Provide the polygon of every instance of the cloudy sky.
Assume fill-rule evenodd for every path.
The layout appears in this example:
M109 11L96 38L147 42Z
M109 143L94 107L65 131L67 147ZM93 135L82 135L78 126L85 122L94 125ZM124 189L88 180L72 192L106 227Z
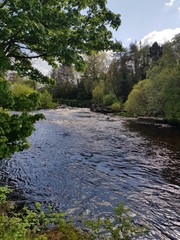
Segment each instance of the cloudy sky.
M143 43L152 43L157 40L160 43L164 43L164 41L170 40L175 34L180 33L180 0L107 0L108 4L108 8L114 12L122 14L121 15L122 24L117 32L113 32L114 38L122 42L124 46L128 46L130 42L133 42L142 40Z
M137 41L137 42L141 41L143 45L144 44L151 44L156 41L160 44L172 39L175 34L180 33L180 0L107 0L108 8L114 12L121 14L121 18L122 22L117 32L113 31L114 40L115 39L122 42L125 47L128 47L130 43ZM45 74L49 74L51 68L46 63L39 60L34 60L34 65Z

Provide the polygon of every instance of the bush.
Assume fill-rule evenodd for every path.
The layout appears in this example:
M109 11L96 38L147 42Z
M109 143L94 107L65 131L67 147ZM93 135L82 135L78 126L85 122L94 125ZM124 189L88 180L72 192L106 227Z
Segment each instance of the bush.
M53 211L50 206L44 211L42 211L42 207L40 203L35 203L35 210L31 210L25 207L17 213L15 209L12 205L6 201L6 195L11 191L6 187L0 187L0 239L5 240L42 240L55 239L78 240L84 240L88 239L88 235L82 234L76 229L72 225L72 223L67 223L65 219L63 214Z
M117 98L115 94L111 93L108 94L103 97L103 103L105 106L109 106L116 102L117 100Z
M147 235L147 228L138 225L133 222L129 214L130 210L121 203L114 209L115 214L112 218L107 218L87 220L84 221L84 225L89 228L87 229L89 234L81 232L73 226L72 222L68 223L65 219L63 213L54 212L50 206L42 211L42 206L39 202L35 204L35 209L31 210L26 207L24 207L18 214L15 210L6 199L6 195L12 191L7 187L0 187L0 239L7 240L56 240L54 239L63 240L79 240L102 239L106 240L111 239L117 240L122 239L131 240L137 237Z
M111 109L115 112L119 112L121 108L121 106L119 102L116 102L112 104Z
M39 104L39 108L49 109L50 108L54 108L58 105L55 103L53 103L53 100L51 94L46 90L44 90L41 94L40 92Z
M86 234L74 228L72 222L68 223L65 219L63 213L54 212L50 206L43 211L40 203L35 203L35 210L31 210L26 207L24 207L21 211L17 213L14 208L6 201L6 195L11 191L6 187L0 187L0 239L5 240L56 240L54 239L75 240L112 239L116 240L123 239L129 240L139 236L145 235L147 232L147 228L138 225L133 222L129 214L129 210L123 204L119 204L114 210L116 215L110 218L106 218L95 220L90 220L84 221L85 226L87 226L90 232L90 228L92 233Z
M115 215L114 217L108 218L98 219L85 221L85 225L91 228L92 232L91 239L104 239L109 240L107 239L118 240L122 239L126 240L130 240L135 239L135 237L143 236L148 233L147 228L145 227L139 226L133 222L129 214L130 210L124 206L125 205L121 203L114 209Z
M38 105L39 97L39 93L27 85L22 83L16 83L11 86L11 90L14 96L14 104L13 109L19 111L30 111L36 109L37 109Z
M14 100L15 104L13 107L14 110L19 111L29 111L34 110L38 108L39 100L39 93L35 92L34 92L29 95L28 96L24 94L20 94L19 96L14 96Z

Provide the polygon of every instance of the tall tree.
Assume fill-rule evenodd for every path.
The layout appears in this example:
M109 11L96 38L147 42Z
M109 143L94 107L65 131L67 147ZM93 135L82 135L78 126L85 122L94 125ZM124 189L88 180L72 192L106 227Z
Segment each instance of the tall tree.
M82 97L82 90L85 91L87 100L92 98L92 92L93 90L99 82L101 80L105 80L111 60L111 54L106 52L94 52L90 55L92 56L86 56L86 61L85 59L86 65L86 66L85 70L82 75L79 84L80 89L80 94Z
M149 55L152 60L152 63L156 63L160 58L162 55L162 47L156 42L152 43L154 44L149 48Z
M159 54L155 54L159 59L154 61L153 64L147 74L148 78L136 84L131 92L128 97L128 99L125 104L125 109L131 113L138 115L155 116L160 116L171 121L175 121L180 122L180 69L179 64L180 48L179 35L176 35L172 42L165 43L162 47L162 51L161 58ZM159 49L159 47L156 48Z
M54 79L56 83L55 86L51 87L50 90L52 93L54 98L63 98L67 99L76 98L76 96L74 96L76 89L77 78L75 70L73 67L74 66L68 66L64 64L60 64L58 68L57 69L53 69L51 73L51 77Z
M2 0L0 4L0 70L9 69L18 70L22 75L27 75L40 81L48 81L47 77L44 77L37 69L33 68L30 60L36 58L41 58L46 61L51 65L56 65L56 62L65 62L66 64L70 64L74 63L77 69L81 69L83 64L82 54L88 54L93 50L97 51L102 50L106 50L120 48L120 44L112 42L112 34L110 30L108 30L107 26L117 29L120 24L120 16L107 9L106 4L106 0L98 0L95 2L91 0L78 1L74 0L50 0L52 1L44 0L35 1L33 0Z
M67 65L74 64L77 70L82 69L84 61L81 54L90 54L92 50L98 51L103 50L115 50L121 48L121 44L112 41L112 34L108 27L117 29L121 23L119 14L115 14L106 7L106 0L96 0L98 1L88 0L79 1L73 0L18 0L0 0L0 77L8 70L15 70L22 76L28 76L32 79L41 82L47 82L51 80L31 65L31 59L40 58L46 61L53 66L57 65L57 62L66 64ZM33 129L33 123L41 116L31 116L23 113L21 116L14 115L10 116L1 109L0 116L0 158L11 155L14 151L21 150L28 146L26 137L30 135Z
M115 93L117 97L123 99L121 100L126 100L127 97L131 89L132 70L131 66L129 63L129 54L127 49L125 49L121 52L118 52L115 57L110 66L108 74L108 77L111 82Z

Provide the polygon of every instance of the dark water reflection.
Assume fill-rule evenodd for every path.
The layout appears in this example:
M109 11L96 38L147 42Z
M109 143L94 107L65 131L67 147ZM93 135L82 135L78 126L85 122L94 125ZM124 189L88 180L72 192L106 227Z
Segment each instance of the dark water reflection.
M146 223L150 226L150 235L145 239L180 239L180 181L179 177L180 157L180 134L174 129L167 127L146 125L138 123L134 120L123 119L115 117L109 119L104 115L93 113L86 109L61 109L57 110L45 111L46 119L48 120L37 123L37 129L31 137L31 147L29 150L16 154L9 160L4 160L0 162L1 172L1 180L8 181L18 189L22 191L27 203L31 203L36 201L49 202L58 208L74 216L76 220L77 224L82 215L94 216L96 215L100 216L111 215L114 207L122 200L129 206L132 211L134 221Z
M176 184L180 186L180 130L176 128L165 125L158 124L154 125L133 120L131 121L126 122L126 127L131 131L137 132L138 133L143 137L149 141L149 147L154 151L151 151L155 153L156 163L158 158L161 165L161 170L164 177L165 178L170 182Z

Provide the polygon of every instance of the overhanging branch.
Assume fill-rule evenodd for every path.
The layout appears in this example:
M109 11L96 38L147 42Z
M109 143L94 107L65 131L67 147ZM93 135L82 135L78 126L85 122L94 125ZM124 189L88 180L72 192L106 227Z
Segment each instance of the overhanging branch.
M17 59L32 59L39 58L47 56L47 54L41 54L39 55L32 56L22 55L11 55L11 57L13 57Z

